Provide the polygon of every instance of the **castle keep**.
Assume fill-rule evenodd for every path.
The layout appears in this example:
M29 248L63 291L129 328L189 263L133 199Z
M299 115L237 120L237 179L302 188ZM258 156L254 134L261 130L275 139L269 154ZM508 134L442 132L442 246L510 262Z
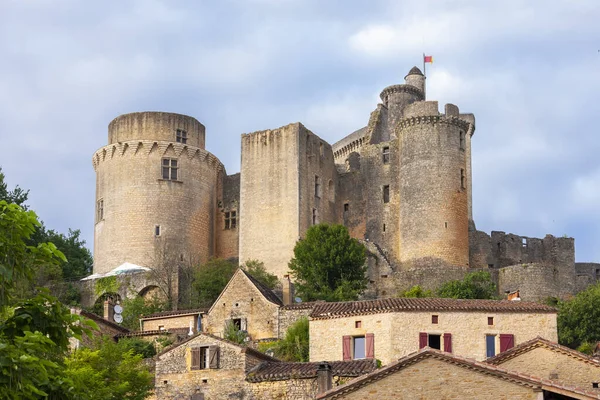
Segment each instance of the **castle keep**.
M599 277L600 269L597 264L580 264L576 273L573 238L535 239L495 232L490 235L476 230L472 214L471 142L475 130L475 117L448 103L441 112L437 102L425 99L425 76L414 66L406 76L404 83L387 87L381 93L381 102L370 115L367 125L331 145L299 123L241 135L241 172L228 176L223 164L205 148L205 127L194 118L172 113L146 112L121 115L109 124L108 145L95 152L92 161L97 174L94 252L94 275L100 276L125 263L152 268L158 252L166 250L180 261L193 258L202 262L213 257L261 260L270 272L283 279L295 244L311 225L323 222L345 224L352 236L363 241L369 250L370 297L387 297L416 283L433 288L444 280L457 279L473 269L491 269L501 291L521 289L521 296L532 299L570 295Z

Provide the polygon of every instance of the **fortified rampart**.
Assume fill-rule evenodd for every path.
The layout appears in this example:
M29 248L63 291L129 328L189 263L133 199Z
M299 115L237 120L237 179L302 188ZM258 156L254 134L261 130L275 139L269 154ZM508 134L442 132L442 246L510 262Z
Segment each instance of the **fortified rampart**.
M519 290L522 298L543 300L548 297L567 297L600 278L600 266L574 263L574 239L548 236L541 240L495 231L490 235L476 230L472 215L471 140L476 126L473 114L461 113L457 105L446 104L440 113L437 102L425 99L425 77L416 66L404 77L404 83L388 86L381 93L381 102L370 115L366 125L331 145L299 123L241 135L241 173L228 176L221 162L205 149L205 127L194 118L177 114L153 112L127 114L114 119L109 126L108 145L98 150L92 158L97 177L94 273L101 275L126 262L152 268L157 258L156 253L166 249L182 262L188 258L202 262L212 257L262 261L270 272L284 279L296 243L312 225L323 222L345 224L352 236L364 242L369 250L369 288L366 297L389 297L416 284L434 290L444 281L462 278L468 271L485 270L492 272L501 292Z

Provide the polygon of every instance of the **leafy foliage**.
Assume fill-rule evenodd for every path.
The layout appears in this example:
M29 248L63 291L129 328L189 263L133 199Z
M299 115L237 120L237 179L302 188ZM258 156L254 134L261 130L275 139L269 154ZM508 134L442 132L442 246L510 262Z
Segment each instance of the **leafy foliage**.
M284 338L274 343L272 347L275 357L276 357L286 361L309 362L309 322L307 317L301 318L289 327Z
M289 268L296 281L297 292L304 301L322 300L331 301L339 301L356 300L365 289L368 281L365 275L367 267L365 263L366 257L364 246L350 236L347 229L342 225L317 224L309 228L304 239L298 241L294 249L294 256L289 264Z
M433 291L429 290L424 290L420 285L416 285L402 292L398 293L398 297L407 298L419 298L434 297Z
M119 340L119 343L125 351L132 351L132 355L139 355L143 358L148 358L152 357L156 354L156 350L154 346L151 342L137 338L133 337L131 338L124 338Z
M67 235L50 230L45 232L43 242L51 242L66 256L66 261L61 264L62 274L63 279L68 280L76 280L89 275L92 271L93 259L90 251L85 247L86 241L81 239L81 234L80 230L70 230Z
M197 295L197 300L200 306L209 306L214 302L225 287L235 272L237 268L236 264L223 259L214 258L204 264L199 266L195 273L193 287Z
M251 275L270 289L274 289L278 284L278 280L277 276L269 273L264 266L263 262L256 260L247 260L242 267L245 270Z
M600 282L589 287L584 291L577 294L573 299L559 303L558 324L558 331L559 343L572 348L576 348L586 343L597 343L600 339Z
M17 186L12 190L9 191L7 185L5 181L5 176L0 166L0 201L4 200L9 204L13 203L18 205L22 207L23 209L27 209L25 202L27 201L29 192L28 190L24 190Z
M94 290L96 295L99 296L105 293L114 293L118 292L119 287L119 283L116 276L110 276L106 277L103 277L96 280Z
M492 282L490 273L486 271L479 271L466 274L463 280L455 280L444 283L437 291L437 296L444 298L467 299L493 299L497 298L497 292L496 285Z
M166 310L168 305L155 298L147 300L140 296L137 296L133 298L127 298L122 301L121 304L123 308L123 321L121 325L131 330L139 330L139 318L144 315L147 315Z
M239 329L232 321L228 321L225 327L224 333L223 337L228 340L235 343L243 344L248 336L247 332Z
M141 400L148 397L153 387L153 376L144 365L140 354L136 355L126 342L115 343L107 337L96 349L82 349L74 353L65 360L67 377L74 383L73 394L75 398L94 400Z

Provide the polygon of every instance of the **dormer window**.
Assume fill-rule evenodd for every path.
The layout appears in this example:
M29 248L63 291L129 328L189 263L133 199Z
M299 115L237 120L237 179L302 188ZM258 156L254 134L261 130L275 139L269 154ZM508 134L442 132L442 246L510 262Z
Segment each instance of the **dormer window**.
M187 142L187 131L181 129L177 129L176 132L176 142L184 144L188 143Z

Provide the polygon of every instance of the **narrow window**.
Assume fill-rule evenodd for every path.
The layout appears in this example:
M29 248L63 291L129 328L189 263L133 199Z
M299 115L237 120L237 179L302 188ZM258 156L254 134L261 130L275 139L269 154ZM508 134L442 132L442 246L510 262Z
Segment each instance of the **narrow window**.
M522 245L523 247L527 247L527 239L526 237L522 237Z
M448 226L448 222L445 222L445 227L447 230Z
M312 213L312 224L315 225L318 223L318 217L317 210L313 208Z
M237 215L236 211L231 211L230 214L230 225L231 229L235 229L237 225Z
M225 217L224 222L225 222L224 227L226 230L231 228L231 214L230 212L226 212L224 213Z
M600 280L600 269L596 269L595 274L595 276L596 280Z
M157 237L161 235L161 226L159 225L155 225L154 234Z
M461 184L461 189L466 189L466 180L464 168L460 170Z
M441 350L441 335L431 334L429 334L428 337L428 347L436 349Z
M487 318L488 322L488 325L494 325L494 319L493 317L489 317Z
M599 383L597 382L593 382L592 385L593 388L599 388Z
M355 328L361 328L362 326L362 321L355 321Z
M162 178L166 180L178 180L178 163L177 159L163 158L162 161Z
M438 315L432 315L432 324L438 324Z
M349 210L349 203L344 203L344 213L347 213Z
M389 203L389 195L390 197L389 190L389 185L385 185L384 187L383 185L383 202L385 203Z
M366 357L365 346L365 336L358 336L353 338L353 359L363 359Z
M181 129L177 129L176 132L176 142L183 143L181 144L186 144L187 142L187 133L186 131Z
M386 225L384 222L383 227L383 232L387 231L386 230Z
M460 144L460 148L461 150L465 150L465 133L464 131L460 131L459 136Z
M383 147L382 154L383 165L384 164L388 164L390 160L390 154L389 147Z
M321 181L319 177L317 176L315 176L315 197L321 198Z
M324 146L322 142L320 142L319 146L320 156L323 157L324 157Z
M489 359L489 357L493 357L496 355L495 346L495 335L486 335L486 355Z
M98 222L104 219L104 213L103 215L104 210L103 199L99 199L97 202L97 222Z

